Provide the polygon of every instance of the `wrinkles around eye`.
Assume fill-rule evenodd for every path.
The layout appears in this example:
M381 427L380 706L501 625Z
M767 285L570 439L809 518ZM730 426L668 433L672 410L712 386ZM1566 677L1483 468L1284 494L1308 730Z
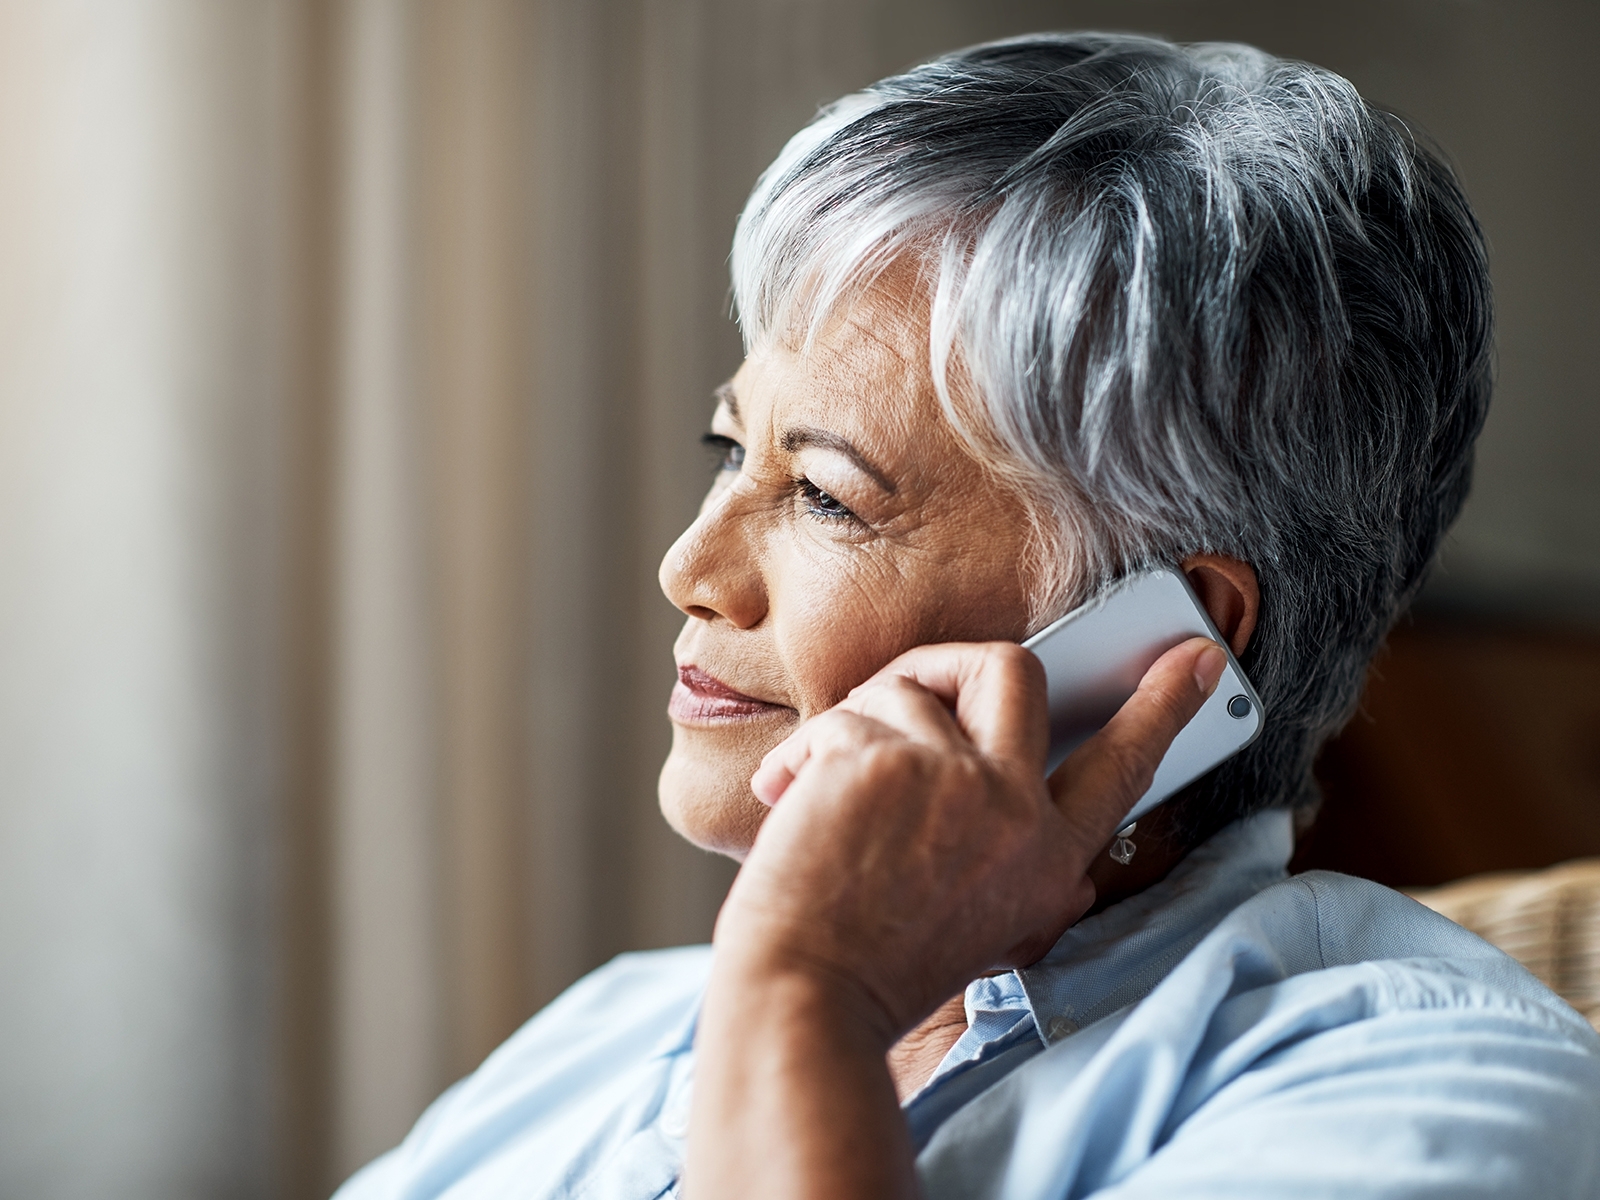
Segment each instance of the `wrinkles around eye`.
M794 488L807 516L822 522L863 526L867 524L850 507L803 475L794 481ZM746 448L734 438L724 434L709 432L702 435L701 442L715 455L715 467L718 477L742 473L746 460Z
M820 488L808 479L803 478L798 481L798 490L809 514L821 520L834 521L847 521L860 524L860 520L853 511L829 493Z

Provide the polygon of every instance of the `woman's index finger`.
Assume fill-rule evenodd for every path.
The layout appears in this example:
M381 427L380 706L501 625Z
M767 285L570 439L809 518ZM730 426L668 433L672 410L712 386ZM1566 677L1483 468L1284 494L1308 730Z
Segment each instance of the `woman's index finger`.
M888 675L908 678L939 697L953 712L960 728L984 754L994 758L1043 765L1048 742L1047 700L1043 667L1035 655L1014 642L946 643L921 646L904 653L881 669L863 688Z

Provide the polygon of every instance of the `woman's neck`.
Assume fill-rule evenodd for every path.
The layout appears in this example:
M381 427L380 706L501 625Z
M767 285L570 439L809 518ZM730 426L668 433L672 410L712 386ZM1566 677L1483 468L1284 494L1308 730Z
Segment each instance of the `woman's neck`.
M887 1063L901 1104L923 1087L945 1056L967 1028L964 995L959 993L945 1002L926 1019L903 1036L888 1052Z
M1097 890L1097 900L1087 915L1093 915L1148 888L1164 878L1189 851L1173 835L1173 826L1168 809L1160 808L1140 820L1132 838L1137 848L1132 861L1122 865L1104 854L1088 873ZM901 1104L923 1087L967 1027L963 994L956 994L895 1043L887 1055L887 1063Z
M1133 858L1125 865L1102 853L1086 873L1096 888L1097 901L1084 916L1090 916L1143 891L1164 879L1193 847L1179 841L1171 808L1162 806L1140 818L1130 839L1136 848Z

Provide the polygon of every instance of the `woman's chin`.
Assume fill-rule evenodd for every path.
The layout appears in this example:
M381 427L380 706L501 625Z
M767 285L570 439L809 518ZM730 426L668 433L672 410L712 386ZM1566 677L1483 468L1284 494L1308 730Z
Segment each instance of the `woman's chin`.
M696 846L742 861L747 854L769 810L750 791L749 780L760 760L759 754L748 764L727 762L725 755L709 758L693 754L679 734L659 776L658 795L660 808L669 825L681 836Z

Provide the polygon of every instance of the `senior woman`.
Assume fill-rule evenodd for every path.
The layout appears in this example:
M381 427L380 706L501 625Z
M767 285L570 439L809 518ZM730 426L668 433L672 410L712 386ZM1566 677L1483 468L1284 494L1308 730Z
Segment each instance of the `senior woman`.
M1489 390L1490 320L1483 242L1452 173L1405 125L1368 107L1342 78L1241 47L1077 34L1025 38L950 54L827 107L762 176L737 227L732 274L748 358L718 396L710 439L723 461L700 515L662 563L663 590L686 613L660 804L684 837L743 861L710 947L625 956L574 986L432 1107L403 1145L352 1179L344 1197L811 1197L968 1196L1592 1196L1600 1194L1600 1041L1575 1013L1488 945L1391 891L1333 874L1286 877L1295 814L1313 804L1312 755L1353 708L1368 658L1423 577L1464 496ZM1264 700L1260 740L1139 822L1133 859L1106 850L1169 742L1215 684L1225 656L1202 638L1168 652L1113 721L1046 781L1042 669L1017 641L1124 574L1160 563L1183 568Z

